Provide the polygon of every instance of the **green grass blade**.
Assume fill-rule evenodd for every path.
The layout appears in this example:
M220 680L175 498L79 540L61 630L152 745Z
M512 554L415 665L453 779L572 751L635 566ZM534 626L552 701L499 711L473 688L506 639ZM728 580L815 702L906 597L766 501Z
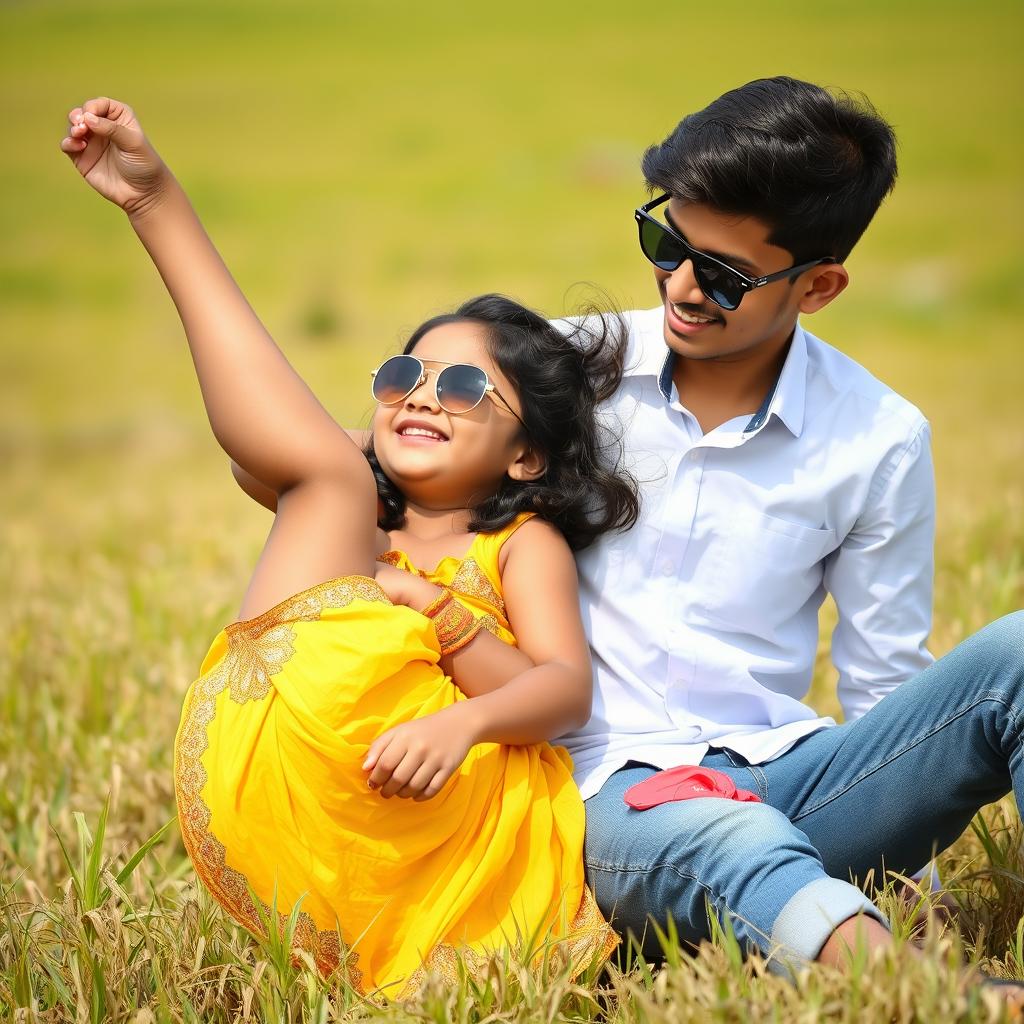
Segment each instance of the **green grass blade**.
M63 858L69 870L73 885L81 902L83 899L83 894L82 871L75 864L59 831L55 828L52 829L56 837L62 853Z
M101 811L95 837L89 849L88 859L86 863L85 878L86 888L88 896L86 910L95 909L102 905L107 888L102 883L101 872L103 852L103 846L109 809L110 798L108 793Z
M144 858L163 837L176 819L172 818L168 821L142 844L125 865L114 877L119 885L125 886L138 866Z

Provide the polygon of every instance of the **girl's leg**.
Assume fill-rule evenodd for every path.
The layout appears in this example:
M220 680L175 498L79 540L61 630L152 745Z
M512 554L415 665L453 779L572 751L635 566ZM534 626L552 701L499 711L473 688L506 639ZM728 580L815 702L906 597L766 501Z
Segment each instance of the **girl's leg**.
M248 619L258 615L285 599L321 582L341 576L354 575L373 576L375 564L377 495L372 472L361 451L346 438L347 446L339 454L336 467L305 480L279 495L276 517L252 577L239 614L239 619Z

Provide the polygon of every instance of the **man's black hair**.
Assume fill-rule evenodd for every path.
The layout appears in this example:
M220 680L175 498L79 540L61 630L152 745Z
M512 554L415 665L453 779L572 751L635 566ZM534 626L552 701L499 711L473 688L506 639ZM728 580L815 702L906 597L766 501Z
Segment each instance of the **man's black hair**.
M790 251L796 263L828 256L844 261L896 181L896 143L893 130L865 98L833 93L810 83L782 76L752 81L719 97L703 110L686 116L662 143L648 148L641 165L648 187L663 191L682 201L705 205L725 213L757 217L771 228L768 242Z

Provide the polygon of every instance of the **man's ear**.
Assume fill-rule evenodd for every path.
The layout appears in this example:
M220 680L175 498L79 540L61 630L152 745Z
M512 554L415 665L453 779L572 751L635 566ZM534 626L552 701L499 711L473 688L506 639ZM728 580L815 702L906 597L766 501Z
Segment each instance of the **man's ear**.
M543 475L546 469L546 459L531 446L520 452L507 470L507 474L511 479L523 482L533 481Z
M849 281L849 276L844 266L840 264L823 264L808 272L810 276L799 305L800 312L807 314L817 312L837 297L846 287Z

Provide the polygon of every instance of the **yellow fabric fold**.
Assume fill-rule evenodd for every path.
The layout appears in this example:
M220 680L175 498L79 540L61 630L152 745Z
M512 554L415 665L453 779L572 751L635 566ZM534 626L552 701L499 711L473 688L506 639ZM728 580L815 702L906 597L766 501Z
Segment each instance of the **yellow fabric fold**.
M183 838L198 875L225 909L250 930L260 934L276 890L277 911L285 918L302 898L297 940L327 973L343 965L359 990L402 997L414 988L424 962L455 973L454 949L465 947L479 955L525 936L548 933L571 939L576 970L609 952L615 941L583 882L584 811L565 750L544 744L525 747L478 744L439 795L430 801L385 800L367 787L362 764L369 746L384 730L466 699L438 665L439 652L430 619L412 610L391 604L376 582L363 576L328 581L293 597L255 619L228 626L217 635L186 698L175 745L175 780ZM429 577L450 587L475 615L490 617L492 631L514 643L501 599L497 557L502 544L526 516L496 535L479 535L464 559L445 559ZM390 551L388 561L408 567L404 554Z

